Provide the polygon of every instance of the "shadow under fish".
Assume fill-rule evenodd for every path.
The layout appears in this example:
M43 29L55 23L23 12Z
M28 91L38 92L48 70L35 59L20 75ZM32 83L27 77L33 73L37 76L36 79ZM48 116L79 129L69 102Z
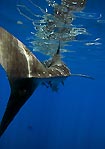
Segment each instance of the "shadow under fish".
M80 74L71 74L70 71L66 65L62 62L60 54L60 41L57 51L51 59L44 62L43 63L38 60L32 52L27 49L25 45L12 35L2 28L0 28L0 63L2 67L3 67L7 74L11 89L11 93L8 101L6 109L0 124L0 136L2 136L2 135L8 126L14 118L20 109L25 103L32 94L37 87L41 84L51 88L53 91L57 91L59 83L60 83L64 84L64 80L69 76L80 76L92 79L90 76L88 76Z

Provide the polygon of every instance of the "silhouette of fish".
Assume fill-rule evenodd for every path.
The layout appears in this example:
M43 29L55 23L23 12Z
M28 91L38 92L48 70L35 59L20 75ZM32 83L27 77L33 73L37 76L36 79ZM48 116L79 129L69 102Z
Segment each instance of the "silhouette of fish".
M11 89L11 93L8 101L6 109L0 124L0 136L2 136L2 135L21 108L32 94L37 87L41 84L51 88L54 92L58 90L58 84L60 83L64 84L64 81L66 77L74 75L86 77L90 77L85 75L79 74L71 74L70 71L66 65L62 62L60 54L60 41L57 51L52 58L44 62L43 63L38 60L32 52L27 49L25 45L12 35L2 28L0 28L0 63L2 67L3 67L7 74Z
M51 60L46 61L42 63L26 48L26 46L12 35L2 28L0 28L0 63L2 67L3 67L7 74L11 89L11 92L4 115L0 124L0 136L2 135L8 126L20 109L32 94L39 84L42 84L46 86L50 86L52 89L56 91L60 82L63 83L64 79L71 74L69 70L66 66L61 60L59 52L60 52L60 45L58 48L57 52L53 57Z

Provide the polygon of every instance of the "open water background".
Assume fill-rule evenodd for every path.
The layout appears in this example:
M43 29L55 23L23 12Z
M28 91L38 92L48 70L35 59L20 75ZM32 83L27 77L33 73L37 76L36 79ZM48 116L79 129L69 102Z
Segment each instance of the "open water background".
M64 86L60 85L58 93L53 92L49 89L42 86L39 86L38 88L30 98L19 112L6 131L0 139L0 149L8 149L6 148L15 149L77 149L105 149L105 10L104 8L105 4L104 0L88 0L85 8L83 12L95 14L93 19L78 19L77 24L81 21L85 27L91 35L87 36L80 37L82 42L71 42L64 48L71 52L63 53L62 54L64 57L63 61L66 63L73 73L80 73L87 74L95 78L95 80L91 80L83 78L75 77L70 77L66 79ZM23 42L26 46L30 47L27 38L30 38L31 34L34 30L32 23L19 14L16 7L16 0L0 0L0 25ZM2 118L3 113L10 94L10 90L9 83L4 70L0 66L0 118ZM39 59L43 60L44 56L36 51L33 52ZM18 24L17 21L22 21L24 24ZM45 0L41 1L42 6L44 5L44 1ZM101 14L102 18L98 18ZM32 46L30 49L32 50Z

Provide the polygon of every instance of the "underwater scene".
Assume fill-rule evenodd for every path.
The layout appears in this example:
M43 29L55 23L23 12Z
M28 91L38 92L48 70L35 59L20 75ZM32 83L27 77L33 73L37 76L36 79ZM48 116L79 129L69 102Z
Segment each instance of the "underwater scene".
M0 0L0 149L49 149L105 149L105 11L104 7L105 3L104 0L27 0Z

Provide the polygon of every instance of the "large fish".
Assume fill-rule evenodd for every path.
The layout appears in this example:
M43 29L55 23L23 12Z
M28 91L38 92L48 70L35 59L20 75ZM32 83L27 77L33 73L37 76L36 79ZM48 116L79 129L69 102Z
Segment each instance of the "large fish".
M29 98L37 87L41 84L45 85L47 87L51 87L52 90L57 91L58 87L58 84L61 83L63 84L66 77L70 76L75 75L86 77L89 77L84 75L78 74L71 74L70 71L66 65L62 62L60 54L60 42L57 51L51 59L44 62L43 63L38 60L33 53L28 50L25 45L12 35L2 28L0 28L0 63L2 67L3 67L7 74L11 89L11 93L8 101L6 109L0 124L0 136L2 135L8 126L14 118L20 109L25 103Z

